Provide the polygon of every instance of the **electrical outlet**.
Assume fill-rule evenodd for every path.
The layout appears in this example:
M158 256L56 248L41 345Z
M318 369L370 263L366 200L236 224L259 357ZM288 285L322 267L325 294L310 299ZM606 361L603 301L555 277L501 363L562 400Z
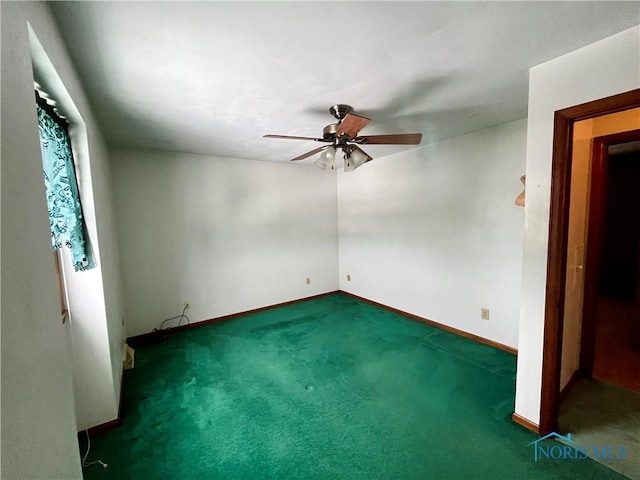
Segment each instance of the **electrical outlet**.
M306 279L306 283L308 286L311 282L310 283L310 279L308 276Z
M190 307L190 300L186 299L183 304L184 308L189 309Z
M351 275L349 274L347 274L346 278L347 276L347 281L351 281Z
M485 320L489 320L490 318L490 310L487 308L481 308L481 319Z

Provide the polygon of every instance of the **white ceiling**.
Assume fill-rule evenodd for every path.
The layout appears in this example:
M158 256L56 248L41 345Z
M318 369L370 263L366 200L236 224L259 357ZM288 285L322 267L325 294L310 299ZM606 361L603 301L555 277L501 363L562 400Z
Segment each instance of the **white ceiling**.
M265 133L321 137L322 128L334 120L327 111L334 103L346 103L373 120L362 134L423 132L423 144L526 117L529 68L640 23L640 2L357 2L55 2L51 3L104 134L111 144L268 161L284 161L316 147L315 143L261 138ZM367 146L366 151L376 158L414 146Z

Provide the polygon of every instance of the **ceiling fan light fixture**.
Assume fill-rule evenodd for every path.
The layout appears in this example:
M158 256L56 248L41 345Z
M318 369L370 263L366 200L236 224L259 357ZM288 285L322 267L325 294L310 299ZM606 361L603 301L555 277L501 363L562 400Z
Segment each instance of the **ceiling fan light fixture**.
M356 169L356 168L353 163L349 158L346 158L344 162L344 171L346 172L350 172Z
M359 166L365 163L369 157L361 150L357 148L352 152L350 157L357 166Z
M336 149L333 145L324 150L318 159L314 163L317 167L323 170L327 170L325 169L332 166L335 160Z
M326 170L327 166L326 164L321 161L321 158L318 158L314 163L317 167L323 170Z
M333 163L335 159L336 151L336 150L335 146L330 146L330 147L326 149L323 153L323 155L328 162Z
M345 152L344 167L344 172L349 172L355 170L368 161L372 158L368 155L358 147L354 146L351 146L352 148Z

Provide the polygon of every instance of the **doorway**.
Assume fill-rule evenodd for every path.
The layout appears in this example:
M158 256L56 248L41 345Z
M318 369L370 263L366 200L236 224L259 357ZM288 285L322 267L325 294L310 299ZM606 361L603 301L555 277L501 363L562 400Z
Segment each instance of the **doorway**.
M640 352L634 348L634 330L640 322L640 311L636 307L636 297L640 244L640 138L640 129L601 136L593 136L603 132L640 125L640 108L574 123L573 174L580 173L581 161L590 167L590 181L579 176L572 181L571 202L581 190L580 180L591 187L587 194L588 213L576 212L575 205L570 206L568 261L563 340L562 371L566 379L568 366L573 370L572 381L567 382L562 394L557 431L564 435L570 433L575 441L581 445L600 448L595 460L631 478L640 478L640 459L633 453L640 440ZM572 265L575 261L575 245L582 247L587 243L584 282L579 283ZM577 283L585 298L581 318L575 316L575 291ZM623 458L601 449L612 444L628 450ZM576 219L587 225L581 239L576 233ZM586 139L589 147L581 159L580 152ZM581 335L575 336L575 326L576 322ZM590 135L580 137L586 128Z
M544 435L553 431L570 434L583 446L624 445L632 449L640 440L640 394L610 383L614 375L627 374L624 378L633 380L638 374L629 359L621 361L619 344L611 347L611 340L632 343L631 323L620 317L619 306L606 301L613 289L626 296L633 290L634 306L640 236L633 226L629 232L629 223L638 220L637 207L628 203L639 201L638 184L625 189L622 184L633 180L629 165L620 165L616 159L621 152L636 147L627 143L640 139L640 89L628 93L557 112L554 147L544 346L540 433ZM622 462L617 458L599 454L596 460L631 478L640 478L640 461L633 455ZM579 131L586 124L589 128L585 155L580 159ZM632 120L616 129L615 121L603 129L598 123L627 116ZM621 229L625 241L636 246L631 251L620 245L620 232L612 238L610 230ZM612 226L610 209L614 212L631 213L633 220L628 216ZM622 281L621 270L634 276L632 285ZM588 167L586 173L578 168L581 161ZM614 288L616 281L625 285L622 290ZM615 196L624 190L628 190L629 196ZM622 369L613 371L611 366L624 365ZM622 261L616 258L627 249Z
M546 293L541 404L539 434L545 435L557 429L560 394L561 364L562 354L567 265L567 256L570 196L571 191L572 143L574 122L639 107L640 107L640 89L631 91L555 112L554 125L554 141L552 169L549 240L547 266L547 289Z

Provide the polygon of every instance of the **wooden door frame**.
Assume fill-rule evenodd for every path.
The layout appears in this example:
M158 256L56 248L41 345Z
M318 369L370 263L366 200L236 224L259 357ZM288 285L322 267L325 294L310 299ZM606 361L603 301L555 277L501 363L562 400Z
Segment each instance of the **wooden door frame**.
M640 88L631 91L560 110L555 112L551 179L550 212L544 330L542 376L539 433L545 435L557 429L560 386L560 377L567 255L569 205L571 181L573 126L575 122L640 106Z
M603 242L603 226L605 218L608 171L608 149L612 145L640 140L640 129L627 131L593 138L591 185L589 215L587 231L587 241L584 280L584 293L581 336L580 363L579 369L581 376L592 377L595 347L596 331L597 286L600 267Z

